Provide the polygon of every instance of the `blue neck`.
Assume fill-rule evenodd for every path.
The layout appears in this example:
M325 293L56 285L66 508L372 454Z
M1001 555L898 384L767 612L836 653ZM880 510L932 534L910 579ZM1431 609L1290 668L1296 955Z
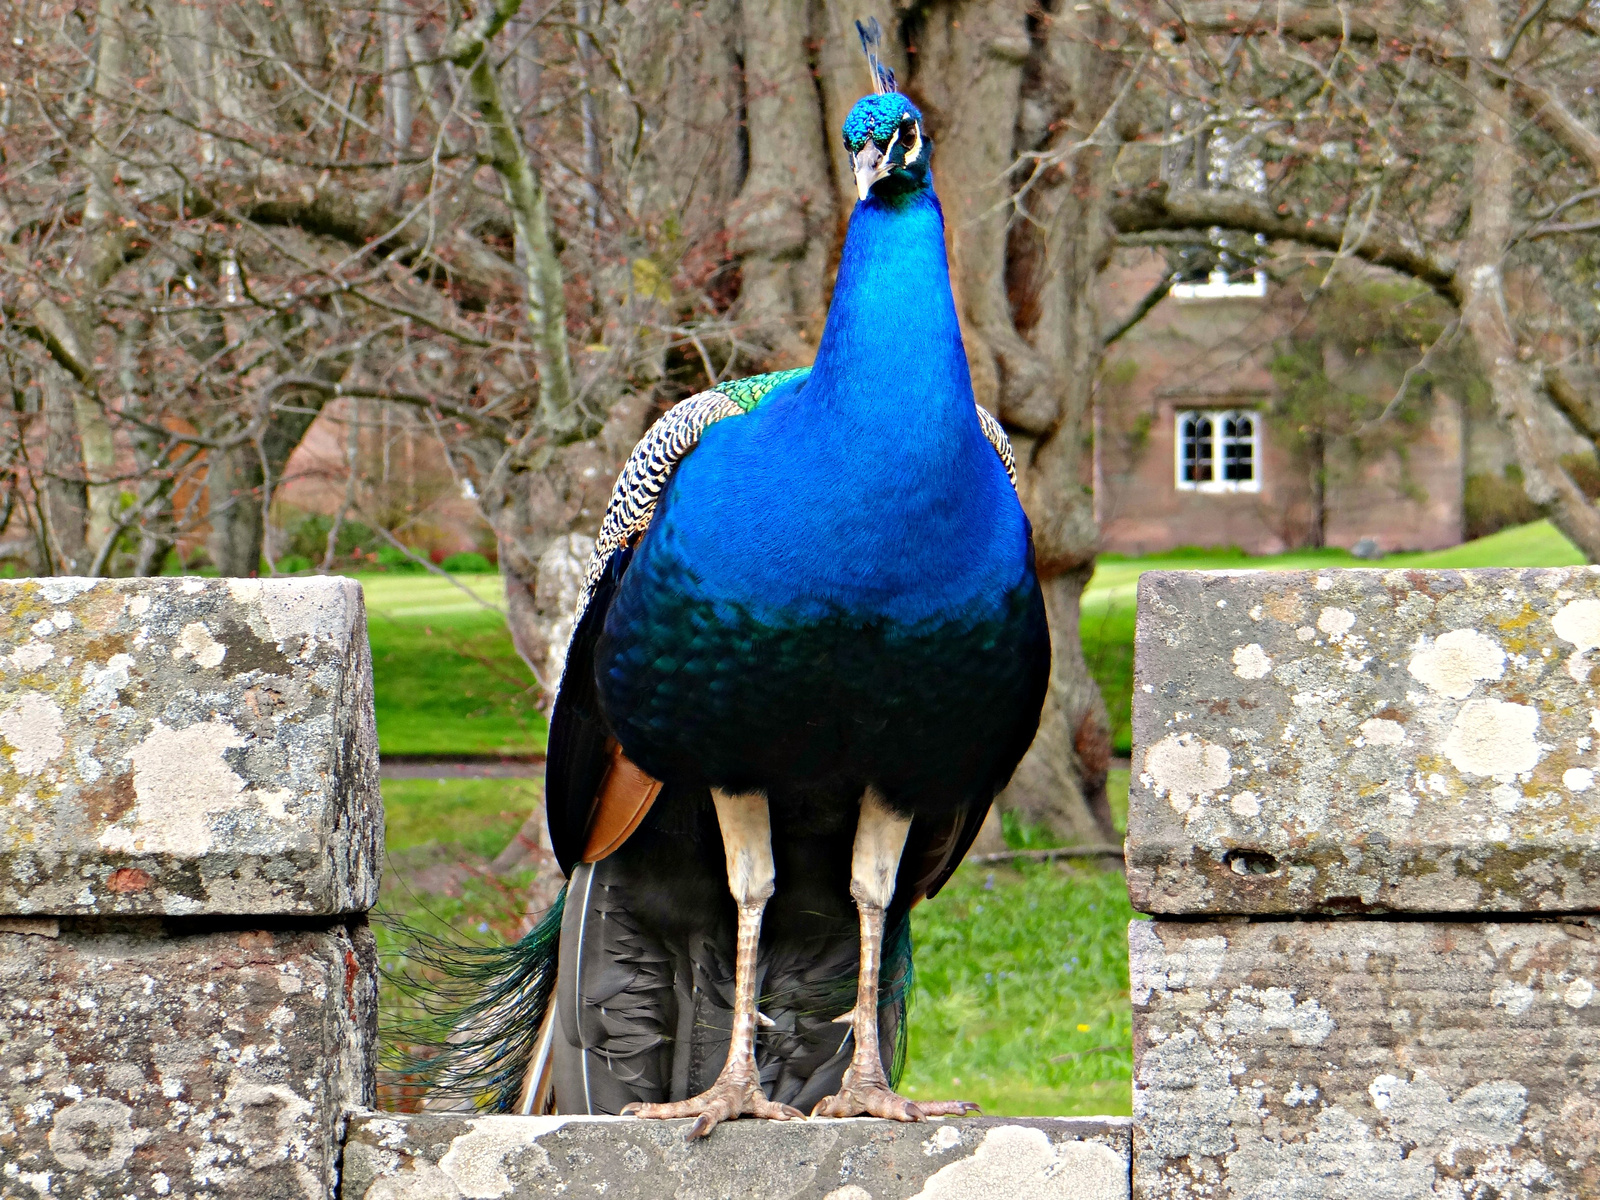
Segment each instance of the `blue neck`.
M833 409L831 418L870 424L875 417L913 422L903 432L929 421L961 416L971 421L974 399L948 272L942 211L930 186L888 201L872 195L857 205L851 217L829 313L807 389L808 395Z
M1003 467L981 431L950 284L939 204L925 188L892 202L869 198L854 210L825 329L812 372L803 385L780 390L746 416L710 427L674 475L665 503L627 578L682 564L683 576L661 586L697 592L714 601L729 598L769 623L816 619L839 613L906 623L994 610L1028 572L1027 525Z

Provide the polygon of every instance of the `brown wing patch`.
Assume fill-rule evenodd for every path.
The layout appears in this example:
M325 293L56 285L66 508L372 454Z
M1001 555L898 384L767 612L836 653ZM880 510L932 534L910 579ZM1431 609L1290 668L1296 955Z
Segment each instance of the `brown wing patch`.
M591 863L600 861L618 849L637 828L648 813L663 786L662 782L647 774L625 756L620 746L613 741L611 745L611 761L596 795L581 861Z

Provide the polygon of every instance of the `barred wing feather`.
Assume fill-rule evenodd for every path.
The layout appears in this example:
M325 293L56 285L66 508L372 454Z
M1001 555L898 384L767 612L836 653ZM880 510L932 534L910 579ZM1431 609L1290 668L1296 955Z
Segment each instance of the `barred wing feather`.
M998 419L992 414L979 405L977 411L984 434L996 451L1015 489L1017 482L1014 451L1007 435Z

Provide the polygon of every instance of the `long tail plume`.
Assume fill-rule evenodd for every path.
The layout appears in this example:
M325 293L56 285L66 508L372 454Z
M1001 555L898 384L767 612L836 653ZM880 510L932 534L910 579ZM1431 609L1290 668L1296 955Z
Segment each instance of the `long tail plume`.
M871 17L864 25L859 19L855 23L869 67L874 93L892 93L897 90L894 72L882 61L881 50L883 43L882 29L876 17Z
M911 935L911 925L908 912L885 939L880 979L879 1007L896 1003L900 1008L900 1019L897 1024L895 1046L889 1073L890 1087L898 1087L905 1068L908 1043L910 999L914 984L913 949Z
M397 971L386 971L387 982L401 992L416 1015L397 1020L383 1032L383 1076L390 1089L421 1095L427 1109L514 1112L554 989L560 931L566 894L565 887L537 926L514 944L492 947L459 946L414 929L403 930L408 945L406 966Z

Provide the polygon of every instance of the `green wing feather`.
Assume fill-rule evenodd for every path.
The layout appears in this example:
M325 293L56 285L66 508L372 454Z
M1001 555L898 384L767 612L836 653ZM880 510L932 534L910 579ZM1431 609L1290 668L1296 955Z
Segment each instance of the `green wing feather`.
M749 412L769 394L784 383L809 374L811 367L804 367L784 371L764 374L722 383L712 390L719 392L735 403L745 412Z

